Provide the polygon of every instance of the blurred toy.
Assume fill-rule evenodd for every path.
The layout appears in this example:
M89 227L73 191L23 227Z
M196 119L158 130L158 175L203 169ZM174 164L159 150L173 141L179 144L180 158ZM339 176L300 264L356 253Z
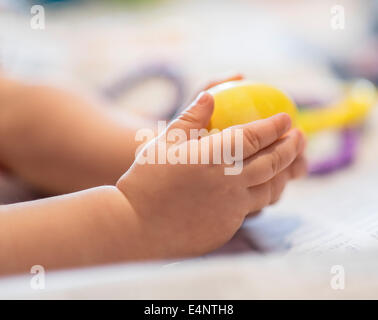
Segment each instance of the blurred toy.
M228 82L218 85L208 90L214 97L214 112L209 124L209 129L215 128L221 130L234 125L246 123L260 119L269 117L280 112L287 112L295 122L297 115L297 109L294 102L282 91L272 86L264 84L256 83L249 81L242 80Z
M340 131L341 141L339 148L334 155L327 157L319 162L310 164L310 174L322 174L337 170L350 164L355 159L359 133L358 127L362 124L376 100L376 90L373 84L366 80L357 80L347 86L345 96L339 101L331 105L308 108L301 107L297 108L294 102L284 93L280 90L271 86L247 81L236 81L219 85L208 91L214 96L215 106L214 113L209 125L209 129L217 128L221 130L230 126L249 122L268 117L279 112L285 112L292 116L294 125L300 128L309 136L317 132L331 129Z
M315 133L330 129L340 133L341 141L338 149L335 154L329 155L319 162L310 164L310 174L322 174L332 172L348 165L355 159L359 136L359 127L367 117L376 100L376 88L370 81L360 79L345 86L345 95L340 101L327 105L318 105L309 108L299 104L297 108L295 102L284 92L272 86L243 80L224 83L208 90L214 96L215 104L214 113L211 119L208 129L217 128L221 130L233 125L245 123L270 116L280 112L285 112L291 115L294 125L300 128L310 137ZM176 116L183 104L185 93L184 81L182 77L173 66L158 63L151 65L147 65L128 74L115 81L104 89L103 94L109 100L114 101L122 94L131 90L138 85L152 78L161 79L170 82L175 89L173 102L166 112L160 114L160 119L168 120Z
M343 168L351 164L355 160L357 153L358 141L359 143L360 130L357 128L347 128L340 131L341 141L339 146L334 155L329 155L324 159L320 161L316 162L311 162L309 166L309 174L315 175L326 174Z
M376 90L373 84L366 80L358 80L346 87L346 93L344 98L338 102L328 106L318 106L310 108L304 106L300 106L299 121L305 132L312 133L328 129L336 129L336 133L339 132L340 138L339 146L333 155L329 155L324 159L320 161L311 163L309 169L309 173L314 175L330 173L350 165L355 160L357 152L361 129L360 128L372 107L376 101Z
M181 107L183 103L185 87L183 78L182 77L175 67L168 64L160 63L156 63L143 66L122 76L102 90L105 97L107 99L114 102L123 94L132 90L136 87L151 79L161 80L170 83L173 88L174 96L171 104L164 108L165 112L160 112L159 120L169 120L174 117L176 113ZM170 99L166 98L168 102Z
M269 85L251 82L242 80L243 81L234 81L222 84L208 90L214 97L215 106L213 115L208 128L216 128L222 130L230 126L249 122L268 117L280 112L286 112L292 117L294 124L301 128L305 133L310 134L327 129L340 129L352 125L356 125L362 122L375 102L376 97L375 86L366 80L360 80L356 81L347 87L347 91L345 97L340 101L328 106L321 106L317 108L298 110L293 101L282 91L274 87Z
M360 124L365 119L376 100L376 90L374 85L370 82L366 80L357 80L346 87L346 92L345 97L336 103L326 106L320 106L316 108L305 109L298 113L298 122L302 130L308 134L327 129L341 129L347 126L356 125Z

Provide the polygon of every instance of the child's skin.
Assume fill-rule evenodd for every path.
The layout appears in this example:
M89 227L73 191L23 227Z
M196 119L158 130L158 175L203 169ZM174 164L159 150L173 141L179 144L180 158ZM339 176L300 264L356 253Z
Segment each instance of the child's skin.
M241 175L229 176L224 174L224 165L160 165L150 164L142 165L135 162L118 181L115 186L105 186L57 197L12 205L0 206L0 273L28 272L33 265L42 265L47 269L126 261L183 257L203 254L223 245L236 233L246 217L277 201L288 181L304 174L306 169L303 153L305 142L302 134L296 129L290 129L291 122L288 115L281 114L238 127L243 128L244 166ZM177 119L166 129L179 128L186 130L206 127L213 110L213 98L205 92ZM88 148L89 156L84 151L81 156L87 159L89 168L84 178L96 174L98 164L91 164L98 155L94 149ZM64 183L56 187L58 191L79 189L94 182L80 184L79 178L72 183L63 177ZM29 177L29 181L43 181L38 184L44 186L59 173L52 169L45 179L33 178L31 173L23 175ZM126 142L119 138L116 129L112 137L118 141L122 149L129 143L136 145L130 135ZM130 155L125 153L126 157L118 159L121 165L127 167L133 161ZM94 116L89 123L95 127L102 121ZM27 137L26 132L17 132L18 128L10 128L15 133ZM145 148L154 148L159 136ZM213 135L201 139L200 144L207 139L213 140ZM0 138L0 146L8 144ZM89 136L84 141L93 142ZM104 139L104 145L112 142ZM65 158L64 149L60 156ZM4 164L12 162L5 159ZM214 148L219 147L214 141Z
M40 192L54 195L67 193L107 184L114 185L122 174L131 166L135 157L135 151L139 144L135 140L135 131L141 127L152 127L156 125L150 121L138 119L129 115L120 120L115 117L111 108L107 108L95 101L90 100L63 90L51 87L39 85L30 85L0 76L0 168L4 167L13 174L29 184ZM212 82L204 88L207 89L222 82L242 79L242 75L234 75L219 81Z
M59 194L76 191L105 184L115 184L121 174L129 168L135 157L135 151L138 145L135 141L135 131L140 127L152 126L151 122L141 124L128 117L129 123L116 119L110 114L111 110L63 90L39 85L30 85L0 77L0 165L31 185L35 189L50 194Z

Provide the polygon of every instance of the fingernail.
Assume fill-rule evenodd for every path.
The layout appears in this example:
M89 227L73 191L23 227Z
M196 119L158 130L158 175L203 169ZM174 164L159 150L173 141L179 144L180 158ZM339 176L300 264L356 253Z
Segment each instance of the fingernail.
M296 134L298 137L298 142L297 147L298 153L303 152L303 151L305 147L305 140L303 135L301 131L297 129L295 129Z
M207 102L208 98L208 93L205 91L204 91L200 93L197 98L196 101L197 104L205 104Z
M291 128L292 124L292 120L290 116L286 113L280 113L276 115L282 118L285 118L285 131L287 131Z

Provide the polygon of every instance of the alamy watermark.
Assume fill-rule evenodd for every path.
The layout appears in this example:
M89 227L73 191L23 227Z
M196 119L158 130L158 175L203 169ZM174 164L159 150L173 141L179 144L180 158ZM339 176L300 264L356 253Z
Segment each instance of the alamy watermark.
M45 10L43 6L41 5L33 5L30 10L30 12L32 16L30 21L30 25L32 29L37 30L44 30L45 28Z
M31 267L30 273L33 274L33 275L30 281L30 287L34 290L41 290L45 289L45 270L43 266L39 265L35 265Z
M331 268L330 272L333 276L331 278L330 285L333 290L344 290L345 288L345 268L341 265L333 265Z
M229 165L224 168L225 175L237 175L241 173L243 168L243 129L240 128L228 129L221 131L214 129L210 131L206 129L190 129L188 135L186 130L178 128L169 129L166 133L166 121L158 121L158 137L154 141L155 133L152 129L147 128L138 130L135 136L135 141L143 143L136 149L136 162L139 164L221 164Z
M344 30L345 28L345 10L344 6L340 5L333 5L330 9L331 18L330 19L330 25L333 30Z

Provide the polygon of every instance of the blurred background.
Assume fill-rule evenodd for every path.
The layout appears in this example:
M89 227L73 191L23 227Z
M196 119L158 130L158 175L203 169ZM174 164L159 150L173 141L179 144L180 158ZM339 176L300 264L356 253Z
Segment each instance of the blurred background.
M0 72L28 81L69 87L90 92L109 101L109 106L119 110L157 119L170 117L190 100L201 87L209 81L234 73L242 73L249 79L279 85L299 101L322 103L333 99L340 94L345 80L362 77L378 84L378 0L323 0L319 1L279 0L256 1L252 0L86 0L54 1L0 0ZM363 242L347 233L347 241L341 236L341 247L354 242L355 246L375 245L378 238L378 222L372 230L371 215L378 221L378 210L375 204L378 173L377 164L378 114L375 107L367 120L356 162L344 170L291 184L282 202L247 226L255 237L261 234L264 243L260 243L261 250L295 246L298 236L293 230L309 235L308 229L298 227L304 220L315 217L315 235L323 232L321 228L332 229L331 237L340 234L332 219L360 219L365 215L370 227L363 225ZM309 150L312 159L332 151L338 143L333 135L313 145L311 139ZM31 20L38 13L30 11L33 5L43 5L45 21L43 30L31 28ZM307 243L311 246L316 236L311 235ZM13 187L12 192L18 191L18 187Z
M179 82L183 100L192 98L193 94L203 83L228 73L240 72L249 78L280 85L296 95L310 95L319 99L325 99L334 94L339 85L338 77L352 74L377 79L378 67L377 46L378 18L378 1L372 0L355 1L351 0L306 2L302 1L204 0L90 0L50 1L0 0L0 66L2 70L21 78L60 83L87 88L95 92L112 84L118 79L143 70L146 74L169 73L167 79ZM144 111L139 108L149 106L151 112L158 112L169 104L166 91L178 89L170 84L153 77L143 83L143 89L137 88L117 101L124 106ZM45 10L45 28L41 30L30 28L31 5L42 4ZM335 29L332 25L333 9L337 5L344 9L345 25L343 29Z
M267 82L282 87L298 101L309 103L324 103L340 95L345 80L363 77L378 85L378 0L328 0L310 1L288 0L89 0L52 1L0 0L0 72L26 81L71 87L108 100L110 108L156 119L172 117L176 110L187 104L204 84L228 74L241 73L251 80ZM230 243L216 253L279 252L316 256L327 253L346 252L353 253L370 248L369 258L376 257L378 245L378 207L377 196L378 166L378 113L375 105L364 124L355 157L343 169L327 174L315 176L290 184L282 200L255 219L248 220ZM196 272L186 286L198 283L199 288L194 297L205 288L216 288L210 297L240 297L260 281L264 284L257 293L269 290L274 287L264 285L294 278L294 273L313 268L313 260L307 265L296 264L285 267L279 264L288 261L280 258L267 266L260 259L261 268L256 271L249 264L245 271L247 278L232 278L228 283L235 285L234 291L217 289L227 276L240 274L233 262L224 273L214 273L214 268L201 279ZM310 160L332 153L339 143L337 134L328 132L325 136L311 139L309 146ZM138 289L129 291L142 294L156 282L156 297L180 297L188 293L176 284L186 278L180 273L174 280L172 295L162 295L161 282L167 280L147 278ZM5 176L0 181L0 201L14 202L29 198L17 184L6 186ZM329 264L326 260L324 272L315 273L328 278L318 281L314 272L299 281L312 281L314 286L301 292L299 296L319 291L324 299L323 283L328 288ZM358 268L360 277L354 283L370 283L376 272L376 263L361 262ZM43 5L45 20L43 29L32 29L32 5ZM113 285L105 294L125 297L125 292L134 287L127 284L124 289L115 292ZM58 283L68 283L78 280L70 275ZM88 291L70 296L88 298ZM368 274L361 268L369 266L375 269ZM371 283L371 292L376 298L376 289ZM287 297L287 285L282 291L282 296ZM206 283L205 279L211 279L213 274L215 281ZM301 288L299 282L289 288ZM121 278L116 272L114 278Z

